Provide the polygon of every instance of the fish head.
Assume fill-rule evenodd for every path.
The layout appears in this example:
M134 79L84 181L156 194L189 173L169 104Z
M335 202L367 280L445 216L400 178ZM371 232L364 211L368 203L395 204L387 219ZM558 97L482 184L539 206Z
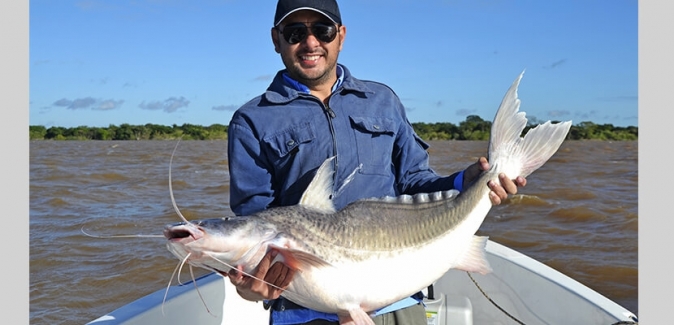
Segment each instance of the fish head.
M275 233L272 229L261 227L260 223L246 217L229 217L180 222L166 225L163 232L168 241L167 246L168 250L175 255L178 259L183 260L192 265L223 273L227 273L230 269L235 268L240 265L247 269L251 266L256 266L266 251L269 241L274 238Z

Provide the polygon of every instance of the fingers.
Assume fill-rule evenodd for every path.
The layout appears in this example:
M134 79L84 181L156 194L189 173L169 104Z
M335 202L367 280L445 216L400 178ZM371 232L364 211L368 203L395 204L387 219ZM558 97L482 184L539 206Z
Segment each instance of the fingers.
M500 205L501 201L501 198L493 191L492 190L489 194L490 202L491 200L492 205Z
M463 182L465 188L467 186L477 179L482 172L489 169L489 163L485 157L480 157L477 162L467 167L464 171Z
M277 250L270 250L261 260L255 270L248 276L243 274L243 269L240 265L237 269L231 269L227 274L232 284L237 287L237 291L244 299L256 301L263 299L277 299L290 284L295 272L282 262L272 263L278 254Z
M501 204L503 200L507 198L508 194L504 188L496 182L494 181L488 181L488 187L492 190L489 194L490 201L491 201L493 205L497 205Z
M266 277L266 275L268 272L271 265L271 263L277 255L278 253L277 251L272 249L273 250L271 250L265 254L259 263L255 272L253 275L257 278L261 279Z
M276 286L284 289L288 286L294 275L295 271L290 268L285 264L281 262L271 264L275 258L279 253L273 249L270 253L266 254L264 259L266 259L264 265L264 275L260 275L260 277L264 276L264 280L268 283L270 283ZM260 269L263 267L259 267Z
M269 286L269 294L275 298L282 294L284 290L288 287L295 273L295 270L291 269L286 265L282 263L278 262L272 265L265 277L265 281L269 283L274 284Z
M513 180L509 179L505 174L501 173L499 176L499 182L491 181L488 182L488 187L492 190L489 194L490 199L493 205L499 205L511 195L517 194L518 188L526 185L526 178L519 176Z
M477 164L479 164L480 168L482 171L486 171L488 170L490 166L486 157L480 157L478 160Z
M272 283L276 286L282 288L286 288L290 283L294 275L295 271L290 268L284 264L279 262L280 263L274 263L269 270L264 278L266 282Z
M504 194L507 197L508 194L516 194L517 192L517 186L515 182L507 177L505 174L501 173L500 175L499 173L499 179L501 186L505 193L498 193L501 198L502 196L502 199Z
M258 293L262 293L262 286L259 284L266 285L260 281L255 280L258 279L262 279L265 277L270 265L271 260L276 256L276 252L273 253L269 252L261 259L256 269L249 275L244 274L242 266L239 266L235 269L231 269L227 274L232 284L237 287L237 290L244 290L253 291Z
M499 176L499 181L489 181L487 185L491 190L489 197L493 205L499 205L511 195L517 194L518 188L526 185L526 178L519 176L512 180L508 178L505 174L501 173ZM483 171L489 170L490 166L486 157L480 157L477 162L471 165L464 170L464 184L469 184L475 180Z
M244 280L242 267L240 266L236 269L232 269L226 274L229 278L231 283L235 286L239 286L243 284Z

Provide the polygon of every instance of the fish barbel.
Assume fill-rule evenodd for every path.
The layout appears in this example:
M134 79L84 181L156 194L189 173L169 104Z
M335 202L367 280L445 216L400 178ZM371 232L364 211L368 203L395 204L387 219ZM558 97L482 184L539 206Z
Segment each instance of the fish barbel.
M488 180L498 180L499 173L504 173L511 179L521 176L525 177L544 164L559 149L571 126L571 121L556 123L546 122L535 127L522 137L527 120L524 112L519 112L517 89L523 74L520 74L506 93L492 124L488 154L490 169L484 172L461 193L455 190L409 196L363 199L352 203L337 212L329 199L332 192L332 157L323 163L297 205L271 208L249 216L198 220L167 225L164 230L168 248L175 256L191 265L215 271L224 275L232 268L242 267L244 273L251 274L267 251L278 250L277 260L298 271L282 295L297 304L319 311L338 314L341 324L373 325L372 312L426 288L452 268L484 274L492 271L484 255L487 238L475 235L491 207Z

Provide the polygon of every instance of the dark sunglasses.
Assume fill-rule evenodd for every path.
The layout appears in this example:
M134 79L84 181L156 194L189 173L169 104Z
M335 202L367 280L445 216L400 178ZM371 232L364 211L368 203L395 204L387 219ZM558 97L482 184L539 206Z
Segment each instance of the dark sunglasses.
M333 41L337 35L338 29L336 25L317 22L308 26L303 23L293 23L285 26L282 30L277 28L283 36L284 39L290 44L296 44L305 40L309 36L308 30L311 29L311 33L320 41L325 43L329 43Z

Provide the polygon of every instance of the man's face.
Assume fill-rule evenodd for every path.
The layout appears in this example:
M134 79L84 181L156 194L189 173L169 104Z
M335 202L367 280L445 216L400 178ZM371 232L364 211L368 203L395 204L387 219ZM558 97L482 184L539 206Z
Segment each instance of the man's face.
M330 86L336 81L336 64L339 52L341 51L346 32L345 26L335 27L339 29L337 35L331 42L324 42L320 40L311 32L307 30L308 36L297 44L289 44L278 30L283 30L284 27L292 24L299 23L311 26L315 23L324 23L330 25L334 25L328 18L316 12L309 10L301 10L290 15L279 24L278 29L272 28L272 38L276 51L280 54L288 72L291 77L311 88L317 86L327 84Z

